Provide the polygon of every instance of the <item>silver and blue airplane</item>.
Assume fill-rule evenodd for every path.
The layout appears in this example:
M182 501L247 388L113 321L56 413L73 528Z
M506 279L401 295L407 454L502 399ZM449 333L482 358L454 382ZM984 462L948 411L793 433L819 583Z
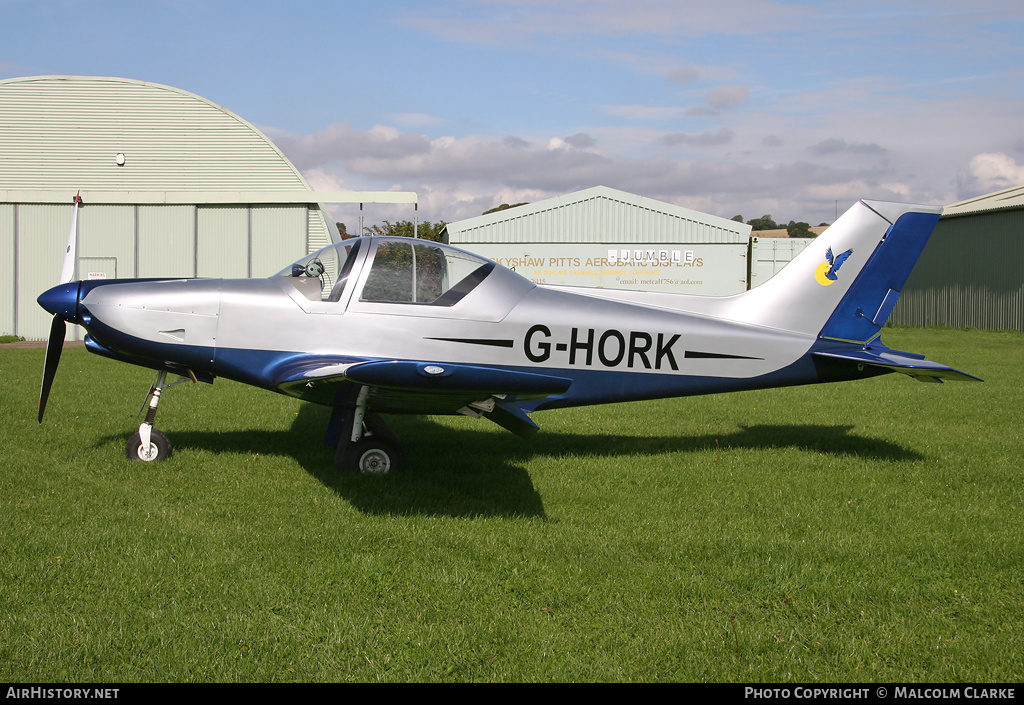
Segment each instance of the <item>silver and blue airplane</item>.
M155 369L158 375L147 396L148 414L125 448L129 459L164 460L173 452L169 439L152 425L168 374L211 384L218 376L332 407L325 440L336 449L335 464L371 475L392 472L404 463L400 445L380 414L466 415L486 418L524 438L539 430L530 415L545 409L860 379L896 371L925 382L978 379L919 355L887 349L879 337L911 270L940 216L941 209L861 200L772 279L745 293L720 297L562 286L540 286L486 258L440 243L406 238L364 237L342 241L303 258L268 279L72 280L75 228L73 223L60 284L39 296L38 303L53 315L39 403L41 423L69 322L86 328L86 349L107 358Z

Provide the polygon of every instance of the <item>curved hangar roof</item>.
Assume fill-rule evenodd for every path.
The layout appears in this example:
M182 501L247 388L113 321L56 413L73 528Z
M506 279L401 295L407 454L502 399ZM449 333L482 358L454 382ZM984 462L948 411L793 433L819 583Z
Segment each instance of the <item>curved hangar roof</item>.
M187 91L162 85L124 78L66 76L41 76L0 80L0 150L6 163L0 171L0 190L30 191L73 188L94 191L222 191L228 183L231 190L310 190L304 179L273 143L255 127L229 110Z

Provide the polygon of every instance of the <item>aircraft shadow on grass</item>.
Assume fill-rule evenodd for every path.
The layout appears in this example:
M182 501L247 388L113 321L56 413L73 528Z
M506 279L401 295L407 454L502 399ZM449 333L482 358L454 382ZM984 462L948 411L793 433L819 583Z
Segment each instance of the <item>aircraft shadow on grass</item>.
M291 429L284 431L177 431L177 455L195 448L217 453L291 456L312 476L365 513L407 515L545 517L543 502L524 465L536 457L562 458L567 473L582 459L683 454L666 462L664 471L685 474L688 455L711 451L796 449L830 456L886 461L918 461L925 456L890 441L855 435L852 426L828 426L811 424L746 426L732 433L694 436L636 436L595 433L542 432L527 442L508 434L450 427L421 416L406 416L389 419L417 451L408 455L406 471L383 477L369 477L333 466L334 449L325 445L321 434L327 409L311 404L302 404Z

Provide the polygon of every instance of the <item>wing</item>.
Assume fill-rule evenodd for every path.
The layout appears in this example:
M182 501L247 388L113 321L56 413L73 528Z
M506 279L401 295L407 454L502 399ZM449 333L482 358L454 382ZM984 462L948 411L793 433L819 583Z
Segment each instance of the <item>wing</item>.
M305 356L285 362L269 373L272 386L283 393L310 401L330 405L339 405L339 400L348 399L353 387L366 386L370 388L369 408L381 413L452 414L470 407L489 413L496 399L501 406L511 407L500 400L508 399L517 401L541 399L566 392L572 383L572 379L501 367L408 360L384 360L354 361L328 356Z

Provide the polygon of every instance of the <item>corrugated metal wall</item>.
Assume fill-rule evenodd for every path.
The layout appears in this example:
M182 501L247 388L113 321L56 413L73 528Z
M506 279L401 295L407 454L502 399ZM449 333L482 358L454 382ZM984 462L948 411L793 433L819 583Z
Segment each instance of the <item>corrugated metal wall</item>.
M137 206L138 229L137 234L138 247L136 252L137 276L144 278L155 277L184 278L196 276L196 207L184 205L172 206Z
M202 207L197 210L197 220L196 257L197 261L196 276L202 277L245 278L249 276L250 262L250 215L249 210L229 207Z
M301 205L271 206L191 206L83 205L79 211L78 278L191 277L241 278L271 276L308 251L308 222L322 222L318 212ZM73 205L19 204L0 204L0 334L15 334L30 339L46 339L50 316L36 304L37 296L58 281L67 237L73 214ZM81 334L77 327L69 326L68 339L75 339Z
M755 237L751 238L750 253L750 268L749 287L753 288L763 283L776 274L798 254L810 244L814 242L813 238L773 238Z
M44 340L48 333L51 316L41 309L36 302L36 298L46 287L40 286L43 281L52 285L59 281L72 213L72 206L21 204L15 208L16 229L15 234L16 263L15 322L17 327L14 333L29 338L22 330L31 330L31 338ZM25 237L23 233L40 233L61 232L63 237Z
M476 243L471 246L473 252L508 267L537 284L612 288L712 296L733 295L747 289L747 260L748 248L745 243L649 244L634 243L627 248L589 243Z
M249 276L256 277L272 276L299 258L290 254L297 252L310 253L308 224L310 220L315 220L322 231L323 221L318 211L300 208L283 207L254 207L250 209L251 217L251 246L250 251L251 263ZM329 239L325 246L331 242L325 231L323 236Z
M337 231L333 223L328 226L325 222L323 215L324 209L321 211L315 211L310 209L307 225L307 252L313 252L323 248L331 244L334 240L328 230L328 227L335 228L335 234Z
M95 205L80 208L79 217L79 238L78 247L79 259L78 278L86 279L101 268L89 265L97 264L96 260L114 258L113 272L103 268L104 277L137 278L136 237L137 219L135 206ZM72 205L64 206L65 219L61 228L53 232L52 237L59 239L62 233L66 237L72 212ZM45 290L45 282L39 281L35 285L43 284Z
M291 206L273 207L200 207L197 212L197 277L244 278L272 276L307 251L307 225L309 209Z
M15 320L15 313L17 284L15 224L16 207L12 204L0 204L0 303L0 334L13 334L16 329Z
M891 318L894 324L916 326L948 326L956 328L1005 329L1024 331L1024 210L1017 209L941 219L915 268L911 274Z

